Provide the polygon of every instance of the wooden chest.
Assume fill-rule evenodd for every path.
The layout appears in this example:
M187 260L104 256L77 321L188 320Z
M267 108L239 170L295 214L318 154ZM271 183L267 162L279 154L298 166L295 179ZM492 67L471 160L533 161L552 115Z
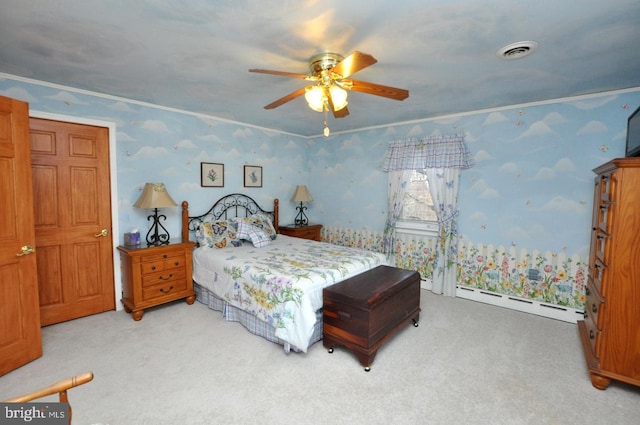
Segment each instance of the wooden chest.
M380 266L323 289L323 345L332 353L335 346L344 346L352 351L368 372L377 351L383 343L409 321L413 321L414 326L418 326L420 307L420 277L417 272L388 266Z

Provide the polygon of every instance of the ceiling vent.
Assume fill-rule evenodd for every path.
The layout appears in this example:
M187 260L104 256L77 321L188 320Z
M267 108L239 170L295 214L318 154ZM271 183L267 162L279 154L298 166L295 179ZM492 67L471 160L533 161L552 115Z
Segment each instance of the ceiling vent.
M522 58L531 54L537 49L538 43L534 41L522 41L520 42L513 43L503 47L496 52L496 55L501 58L507 60L513 60Z

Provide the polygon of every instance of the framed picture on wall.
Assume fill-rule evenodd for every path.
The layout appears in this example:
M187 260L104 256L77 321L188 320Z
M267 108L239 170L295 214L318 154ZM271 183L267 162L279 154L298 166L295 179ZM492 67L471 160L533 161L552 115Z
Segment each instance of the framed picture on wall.
M244 165L244 187L262 187L262 166L254 166Z
M201 162L201 187L224 187L224 164L217 163L213 163Z

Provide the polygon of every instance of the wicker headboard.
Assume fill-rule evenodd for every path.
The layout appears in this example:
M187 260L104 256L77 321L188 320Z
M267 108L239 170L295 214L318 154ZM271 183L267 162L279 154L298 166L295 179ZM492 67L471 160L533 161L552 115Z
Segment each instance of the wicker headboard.
M234 193L225 196L216 201L210 209L204 214L197 216L189 216L188 205L187 201L182 201L182 240L185 242L189 241L189 236L190 232L195 232L201 223L240 217L247 217L257 213L262 213L271 217L276 233L278 232L279 206L279 199L274 199L273 211L268 211L264 209L252 198L246 195L238 193Z

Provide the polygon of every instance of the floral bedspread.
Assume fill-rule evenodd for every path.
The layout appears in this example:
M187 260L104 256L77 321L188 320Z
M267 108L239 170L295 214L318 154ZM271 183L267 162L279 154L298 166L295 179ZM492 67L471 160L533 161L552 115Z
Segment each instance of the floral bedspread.
M246 242L242 247L210 248L196 248L193 257L194 262L193 279L229 303L248 312L276 329L276 336L300 350L306 352L316 318L315 312L322 307L322 289L381 264L387 264L384 254L326 243L279 235L269 246L257 248Z

